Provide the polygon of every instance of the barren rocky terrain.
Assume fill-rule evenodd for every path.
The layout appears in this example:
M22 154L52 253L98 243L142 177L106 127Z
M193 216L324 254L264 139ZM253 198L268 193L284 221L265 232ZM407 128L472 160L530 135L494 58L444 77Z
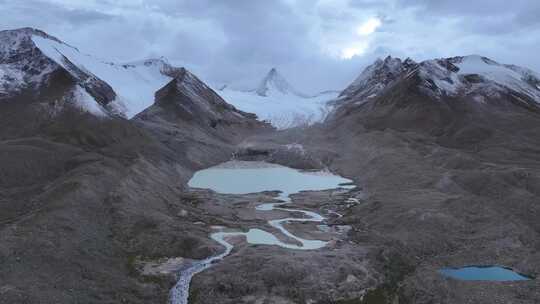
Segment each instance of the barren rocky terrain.
M333 111L323 123L278 131L250 114L236 109L186 69L176 69L169 82L155 93L155 103L129 120L111 110L98 116L78 106L72 92L82 83L65 66L55 65L37 91L23 90L0 101L0 303L166 303L180 273L195 262L223 252L224 248L209 237L217 229L242 230L260 227L276 235L281 242L296 243L269 224L268 220L303 214L282 209L262 212L254 207L277 200L276 188L261 193L222 194L206 189L191 188L186 185L195 172L232 159L264 161L303 170L329 170L353 181L355 189L333 189L295 193L286 208L312 211L325 216L324 222L286 222L285 228L301 238L328 241L325 247L315 250L292 250L274 246L248 244L242 235L227 239L234 247L231 254L194 277L190 289L189 303L323 304L540 303L540 221L540 108L528 90L538 79L528 76L518 89L501 86L475 74L456 75L465 60L475 60L521 73L527 71L474 56L416 63L389 58L377 61L335 101ZM440 268L472 265L508 267L533 279L516 282L460 281L441 276ZM31 63L52 64L26 39ZM448 93L437 86L442 81L455 86ZM21 58L10 53L9 59L19 64Z

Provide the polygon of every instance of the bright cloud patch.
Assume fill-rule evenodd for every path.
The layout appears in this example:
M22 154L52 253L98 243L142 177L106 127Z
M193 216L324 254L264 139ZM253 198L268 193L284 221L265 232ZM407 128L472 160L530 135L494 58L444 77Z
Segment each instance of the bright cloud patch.
M361 36L367 36L375 32L377 28L381 26L382 24L381 20L379 18L373 17L368 20L362 24L357 28L356 33Z
M358 56L363 55L366 51L368 47L368 43L359 43L353 46L344 48L341 53L341 58L344 59L350 59L354 57L354 56Z

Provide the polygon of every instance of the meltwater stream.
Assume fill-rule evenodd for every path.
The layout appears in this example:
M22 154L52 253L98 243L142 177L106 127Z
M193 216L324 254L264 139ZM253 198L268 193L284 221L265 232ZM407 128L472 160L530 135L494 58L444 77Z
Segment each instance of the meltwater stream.
M288 222L321 222L325 219L318 213L302 210L281 208L281 206L291 202L290 195L302 191L313 191L340 188L351 189L355 186L343 186L343 184L350 184L351 180L337 176L325 171L313 172L305 172L278 165L260 162L231 161L211 168L196 172L187 185L196 188L207 188L223 194L243 194L277 190L281 191L278 197L283 203L268 203L257 206L256 209L262 212L276 210L305 214L306 218L286 218L269 221L269 224L290 238L297 241L302 245L296 245L285 243L269 232L259 229L251 229L246 232L221 232L213 233L210 237L224 246L226 250L220 254L195 263L181 272L177 283L171 292L171 304L188 304L189 288L191 280L194 275L207 269L214 263L222 259L232 251L233 246L224 239L231 236L245 236L248 243L252 244L273 245L295 250L314 250L326 246L326 242L318 240L307 240L294 235L282 225Z

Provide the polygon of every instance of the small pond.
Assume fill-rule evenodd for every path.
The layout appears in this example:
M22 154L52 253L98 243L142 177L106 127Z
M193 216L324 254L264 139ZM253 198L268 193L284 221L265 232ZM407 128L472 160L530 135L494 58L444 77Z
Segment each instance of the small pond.
M530 280L531 278L527 277L512 270L507 268L495 266L467 266L469 267L457 268L445 268L438 271L444 276L459 280L468 281L497 281L501 282L508 281L521 281Z

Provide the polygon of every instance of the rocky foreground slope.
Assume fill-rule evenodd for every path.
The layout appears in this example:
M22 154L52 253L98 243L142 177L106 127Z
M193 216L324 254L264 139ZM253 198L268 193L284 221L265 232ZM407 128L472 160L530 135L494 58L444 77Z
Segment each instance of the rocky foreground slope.
M360 176L371 198L349 220L363 231L354 234L352 238L361 239L374 232L399 243L405 249L402 253L413 267L403 275L398 290L405 303L534 303L540 300L540 287L537 281L520 284L466 283L443 280L435 271L438 267L476 265L504 265L536 277L540 271L538 260L540 227L536 219L540 213L540 91L538 74L524 68L500 64L481 56L466 56L417 63L389 58L373 70L382 71L392 60L399 72L393 72L390 80L370 97L364 97L364 87L350 88L344 93L344 104L336 112L324 132L340 149L340 157L333 165L346 174Z
M152 259L163 257L203 258L220 249L207 238L209 228L193 224L204 217L204 211L194 207L192 198L184 195L184 186L193 171L230 159L236 145L245 135L268 130L267 126L257 121L253 115L236 110L186 69L178 69L157 93L152 105L132 120L126 120L123 113L115 111L111 105L120 91L81 67L82 74L77 74L66 55L61 64L48 57L34 41L38 37L60 43L57 39L35 30L23 29L18 31L0 32L3 53L0 62L3 74L0 84L4 89L0 105L0 266L0 303L130 303L167 302L172 278L145 279L139 275L135 261L143 258ZM93 102L91 109L85 106L84 101Z

